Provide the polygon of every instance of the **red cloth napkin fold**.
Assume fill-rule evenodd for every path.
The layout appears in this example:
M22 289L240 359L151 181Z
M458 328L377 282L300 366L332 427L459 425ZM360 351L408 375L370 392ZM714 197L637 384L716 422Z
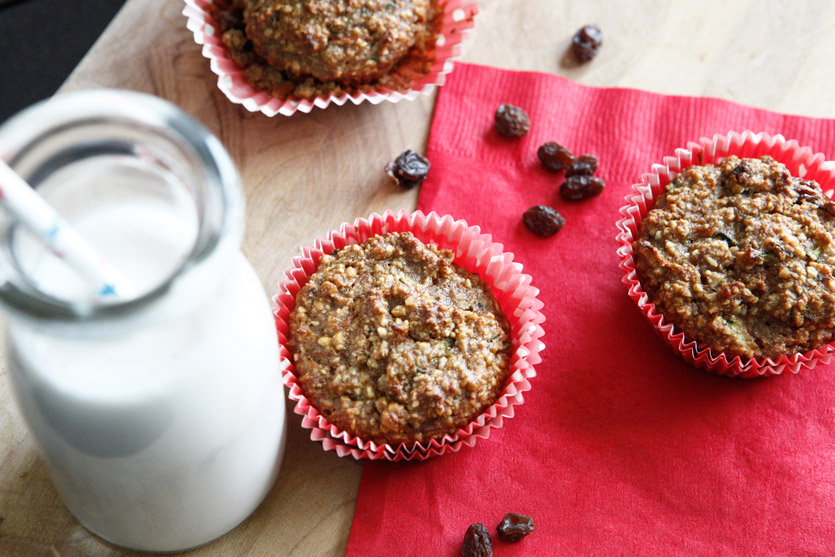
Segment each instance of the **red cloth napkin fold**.
M493 533L495 555L835 554L835 364L764 380L736 380L710 375L683 362L657 337L626 293L616 255L615 223L631 185L676 148L704 136L747 129L785 135L832 158L835 153L835 121L778 114L715 99L664 96L635 90L589 88L555 75L513 72L459 63L439 93L427 154L433 165L419 197L419 210L446 213L478 225L515 255L540 290L546 316L543 361L516 416L474 447L419 463L366 462L348 547L348 555L458 555L467 525L482 521ZM557 193L563 177L545 171L537 160L536 148L549 139L560 142L576 154L595 153L607 188L600 197L577 203L563 202ZM521 213L536 203L554 206L567 219L564 230L546 240L533 235L521 224ZM531 117L531 132L520 140L506 140L493 131L493 112L504 101L523 107ZM499 541L494 528L509 510L534 516L536 531L517 545Z

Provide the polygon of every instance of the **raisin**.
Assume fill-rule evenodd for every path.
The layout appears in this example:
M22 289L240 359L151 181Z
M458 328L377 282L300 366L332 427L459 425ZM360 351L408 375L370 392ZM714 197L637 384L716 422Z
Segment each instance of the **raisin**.
M399 155L393 162L389 162L385 168L385 172L393 179L395 183L406 189L410 189L419 186L426 177L431 165L427 158L411 150L407 150Z
M506 103L499 106L494 115L495 124L495 128L498 133L504 137L517 138L526 135L530 129L530 121L528 115L522 108Z
M571 48L575 56L580 63L586 63L596 56L603 41L603 37L600 28L595 25L586 25L577 31L572 38Z
M537 154L543 166L547 169L554 172L558 172L566 168L574 161L574 157L568 149L556 142L546 142L537 149Z
M239 8L232 8L227 12L223 12L223 20L222 24L225 29L244 29L245 26L243 14L243 10Z
M738 165L733 168L732 173L736 184L743 187L752 185L751 183L753 170L750 164L746 160L742 160Z
M567 178L560 188L560 194L563 199L570 201L578 201L599 195L605 187L605 182L601 179L593 176L583 175L574 175Z
M598 159L596 156L588 154L584 154L575 158L572 163L567 169L565 174L566 178L575 175L593 175L596 171L598 167Z
M750 164L746 160L742 160L732 171L733 175L737 177L741 174L750 174L752 171Z
M557 211L550 207L541 205L530 207L523 215L523 222L527 228L537 235L544 237L552 236L561 230L565 224L565 220Z
M826 201L822 204L813 202L814 205L831 217L835 216L835 203L827 199Z
M519 541L534 531L534 522L532 517L525 515L511 512L506 514L497 527L498 536L509 542L515 542Z
M209 4L209 12L215 20L218 26L218 31L217 36L221 35L228 30L233 29L243 29L245 26L242 7L234 5L228 0L219 0Z
M462 557L491 557L493 553L492 550L492 542L491 535L483 523L476 523L469 526L465 534L462 551Z
M811 197L816 198L821 196L820 186L816 182L799 179L796 179L791 182L789 187L795 191L800 196ZM735 168L733 172L737 172Z

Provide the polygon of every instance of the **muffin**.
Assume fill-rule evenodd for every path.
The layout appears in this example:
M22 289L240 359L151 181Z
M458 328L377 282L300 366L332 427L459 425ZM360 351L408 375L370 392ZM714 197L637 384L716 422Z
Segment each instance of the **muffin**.
M289 346L299 384L306 398L330 423L366 441L382 444L423 443L453 434L474 420L496 401L508 377L511 349L510 327L484 280L454 263L452 252L421 242L409 232L375 235L361 244L349 245L322 258L316 271L297 294L289 322Z
M656 199L653 208L641 219L632 246L636 274L651 303L687 337L716 352L732 357L777 359L783 355L813 350L832 341L835 333L835 245L835 205L814 181L793 177L784 165L767 156L741 159L732 155L715 164L700 164L683 169Z
M432 0L216 0L209 10L217 23L222 41L231 59L243 69L248 82L254 87L278 98L293 97L306 99L324 95L338 95L348 91L381 85L395 89L407 88L416 73L425 74L431 70L432 48L438 25L434 21L436 11Z
M323 82L336 81L346 86L371 82L390 70L415 45L418 36L426 31L429 13L429 0L306 0L260 0L245 9L246 35L251 40L256 52L272 66L298 77L309 75Z

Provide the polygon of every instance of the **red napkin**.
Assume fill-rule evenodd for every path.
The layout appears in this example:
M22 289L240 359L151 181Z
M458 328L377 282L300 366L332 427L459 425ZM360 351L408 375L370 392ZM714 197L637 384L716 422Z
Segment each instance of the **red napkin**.
M477 225L516 255L540 290L546 316L543 358L526 399L513 418L473 447L419 463L366 462L348 547L349 556L457 555L469 523L483 522L493 533L495 555L652 554L835 554L835 364L769 379L735 380L708 374L683 362L658 338L627 295L615 252L616 220L630 186L676 148L704 136L748 129L782 134L831 157L835 152L835 121L784 115L714 99L663 96L635 90L589 88L555 75L513 72L459 63L439 95L427 153L433 165L420 195L419 210L447 213ZM576 154L593 153L601 159L598 174L608 185L600 197L577 203L563 202L557 193L563 177L545 171L537 160L536 148L549 139L560 142ZM493 112L504 101L523 107L531 117L531 133L519 140L506 140L493 131ZM565 229L547 240L533 235L520 223L523 211L535 204L553 205L566 219ZM517 544L504 543L494 534L497 523L509 510L534 516L536 531Z

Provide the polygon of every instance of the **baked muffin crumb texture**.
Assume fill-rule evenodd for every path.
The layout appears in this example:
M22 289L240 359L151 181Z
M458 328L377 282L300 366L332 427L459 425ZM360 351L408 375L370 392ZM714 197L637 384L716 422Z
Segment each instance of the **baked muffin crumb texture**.
M381 89L406 90L414 80L430 73L434 57L434 44L440 24L435 0L216 0L208 9L219 27L218 31L231 59L242 68L246 80L255 88L277 98L311 99L320 96L351 94Z
M835 333L835 204L823 194L818 183L791 176L785 166L766 156L756 159L740 159L732 155L717 165L701 165L685 168L657 199L654 206L641 221L633 248L635 267L640 283L660 312L690 338L731 356L772 357L808 351L832 341Z
M467 425L496 401L508 376L511 343L509 326L484 280L453 263L453 253L421 242L409 232L380 235L322 258L318 268L298 294L290 320L290 348L300 386L309 400L331 423L367 441L386 443L424 442L450 434Z

